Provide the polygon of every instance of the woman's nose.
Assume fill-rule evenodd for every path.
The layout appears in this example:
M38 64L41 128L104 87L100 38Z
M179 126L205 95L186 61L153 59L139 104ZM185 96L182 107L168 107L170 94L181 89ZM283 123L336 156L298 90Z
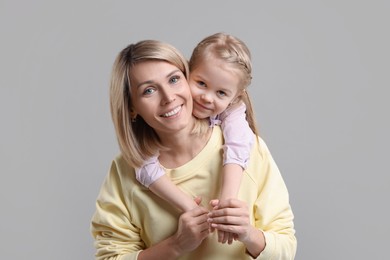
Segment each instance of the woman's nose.
M164 91L163 93L163 97L161 101L161 102L162 105L166 105L172 103L174 100L175 102L175 97L174 93L168 91Z
M166 105L173 102L174 101L176 100L172 97L168 98L165 98L162 102L163 105Z

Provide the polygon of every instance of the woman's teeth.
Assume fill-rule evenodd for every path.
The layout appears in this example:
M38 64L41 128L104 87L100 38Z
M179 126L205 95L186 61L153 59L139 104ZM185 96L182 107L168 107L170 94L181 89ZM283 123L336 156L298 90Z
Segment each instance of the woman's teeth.
M179 106L177 107L171 111L166 113L161 116L165 117L170 117L176 114L181 110L181 106Z

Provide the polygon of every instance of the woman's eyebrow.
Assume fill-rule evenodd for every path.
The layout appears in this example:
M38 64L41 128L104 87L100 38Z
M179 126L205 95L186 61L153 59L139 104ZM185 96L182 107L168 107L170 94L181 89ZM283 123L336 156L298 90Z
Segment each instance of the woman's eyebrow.
M150 84L154 82L151 80L147 80L149 81L145 81L138 84L137 87L138 88L145 84Z
M177 69L173 71L166 76L166 78L170 78L173 74L177 74L175 73L182 72L178 69Z
M147 80L147 81L142 82L137 85L137 89L138 88L145 84L151 84L155 81L151 80ZM181 72L181 70L177 69L173 71L168 74L167 74L166 78L169 78L174 74L178 72Z

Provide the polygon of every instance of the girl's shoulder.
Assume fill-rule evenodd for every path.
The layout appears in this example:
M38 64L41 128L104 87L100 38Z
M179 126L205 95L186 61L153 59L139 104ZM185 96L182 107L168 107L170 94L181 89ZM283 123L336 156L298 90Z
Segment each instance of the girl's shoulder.
M239 102L230 106L223 112L219 115L218 114L218 119L222 121L228 120L231 119L243 118L244 120L246 117L246 106L243 102Z

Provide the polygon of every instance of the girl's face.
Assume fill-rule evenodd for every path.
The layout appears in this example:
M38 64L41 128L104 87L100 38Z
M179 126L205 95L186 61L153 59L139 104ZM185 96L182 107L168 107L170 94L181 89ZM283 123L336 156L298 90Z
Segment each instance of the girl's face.
M142 117L148 125L149 125L159 134L173 133L187 127L191 127L192 113L192 99L188 83L183 73L175 66L167 62L161 61L146 61L135 65L131 71L131 93L133 106L132 113Z
M241 92L239 88L240 79L237 72L231 68L228 64L213 57L210 57L201 63L195 70L191 71L189 79L189 83L193 99L194 106L193 107L193 115L199 118L206 118L211 116L215 116L223 112L229 105Z

